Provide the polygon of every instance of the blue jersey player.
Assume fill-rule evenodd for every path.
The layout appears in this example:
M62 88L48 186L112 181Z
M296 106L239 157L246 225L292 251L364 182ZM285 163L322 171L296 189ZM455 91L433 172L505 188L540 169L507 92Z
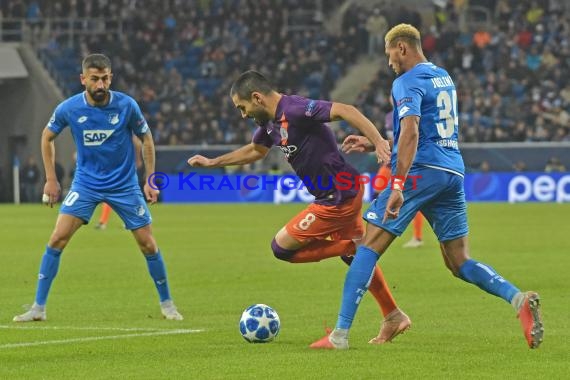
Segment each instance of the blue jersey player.
M88 223L96 206L103 201L113 208L133 235L146 259L149 271L159 294L161 310L164 317L171 320L183 320L182 316L177 310L170 295L164 262L151 231L151 216L145 200L155 204L159 192L146 184L143 195L138 184L134 159L133 135L137 136L143 143L143 155L147 176L154 172L155 156L153 141L149 128L136 102L130 97L122 93L110 90L112 76L110 59L103 55L93 54L86 57L82 63L81 83L86 87L84 92L71 97L59 104L43 132L41 142L42 154L46 175L46 183L44 189L44 202L52 206L60 197L60 185L56 178L54 164L55 151L54 140L64 128L69 127L77 149L77 159L75 175L69 192L62 203L56 225L47 245L41 263L35 301L30 310L23 314L14 317L14 322L42 321L46 319L46 303L50 287L57 273L62 252L73 235L82 225Z
M385 36L386 52L390 66L399 76L394 82L392 88L392 99L394 103L394 146L392 156L392 172L395 176L391 189L384 190L363 215L368 222L363 243L358 249L345 279L342 301L336 327L332 333L312 344L311 348L348 349L348 334L362 296L367 291L369 279L376 262L396 237L401 235L417 212L421 211L429 222L439 241L445 263L455 276L511 303L517 312L529 347L536 348L542 342L543 329L539 311L539 295L534 292L522 292L497 273L492 267L470 258L467 239L468 231L463 179L464 175L464 165L458 146L457 96L454 83L446 71L427 61L421 49L420 34L416 28L407 24L401 24L392 28ZM372 145L363 136L349 136L343 143L344 152L372 150Z

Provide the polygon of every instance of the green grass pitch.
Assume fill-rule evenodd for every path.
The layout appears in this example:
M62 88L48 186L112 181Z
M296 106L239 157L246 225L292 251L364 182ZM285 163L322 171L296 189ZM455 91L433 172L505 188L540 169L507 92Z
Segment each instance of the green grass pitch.
M79 231L66 249L48 303L48 322L17 325L11 322L13 315L23 312L22 305L32 303L40 258L58 212L43 206L0 206L0 379L239 379L262 378L289 379L492 379L567 379L570 335L570 302L568 289L570 204L469 204L471 255L492 266L521 288L540 291L546 332L543 345L537 350L528 349L511 305L453 277L443 265L435 238L426 224L426 246L406 251L400 247L411 236L408 230L380 261L398 303L412 317L413 328L390 344L375 347L365 343L378 332L380 320L378 308L369 295L364 299L351 332L350 351L311 351L307 345L323 335L323 326L335 324L346 266L337 258L311 264L289 264L273 259L269 246L272 236L304 205L153 205L155 235L167 263L172 294L186 320L179 322L161 320L157 296L135 242L114 214L106 231L96 231L92 223ZM270 344L247 344L239 334L238 321L243 309L253 303L267 303L278 311L282 324L278 338Z

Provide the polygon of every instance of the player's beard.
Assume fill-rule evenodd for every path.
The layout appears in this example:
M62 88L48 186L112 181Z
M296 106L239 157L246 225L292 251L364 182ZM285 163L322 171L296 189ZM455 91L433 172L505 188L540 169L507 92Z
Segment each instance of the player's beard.
M98 90L90 91L89 92L89 93L92 99L97 103L101 103L105 101L107 97L108 91L109 90L101 89L96 89Z
M256 123L260 126L264 126L271 120L271 116L264 110L260 109L253 112L252 112L250 117L253 118Z

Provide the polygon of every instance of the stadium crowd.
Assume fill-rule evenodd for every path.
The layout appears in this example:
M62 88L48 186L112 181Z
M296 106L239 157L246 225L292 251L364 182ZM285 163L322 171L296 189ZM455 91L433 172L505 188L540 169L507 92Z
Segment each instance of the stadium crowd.
M43 49L45 55L55 66L68 71L69 93L81 91L77 78L77 63L86 53L96 51L109 55L113 59L114 88L129 93L138 101L151 124L157 144L240 144L250 141L252 129L249 122L242 120L228 96L229 86L241 71L252 68L268 73L279 88L286 92L296 92L311 97L328 97L333 85L347 67L358 55L350 34L339 37L326 34L323 28L289 32L285 38L285 10L289 10L289 18L293 18L303 2L298 0L246 0L176 1L146 0L143 5L131 0L113 1L96 0L86 1L61 1L52 2L34 2L39 9L45 6L47 15L65 17L74 15L93 18L86 27L98 29L96 17L102 16L109 20L115 15L122 16L124 33L120 35L94 33L78 36L73 48L69 48L63 34L53 29L51 38ZM10 0L15 4L23 4L22 0Z
M74 17L85 20L83 28L94 33L77 34L71 48L66 40L65 23L51 28L49 41L42 48L44 55L58 70L68 84L67 93L80 91L77 75L77 64L82 56L94 51L106 53L113 58L114 88L131 94L140 104L153 128L156 144L242 144L251 140L252 125L240 118L228 96L229 85L242 70L256 69L268 74L281 91L316 98L328 98L337 81L358 56L365 54L383 54L382 35L388 27L401 22L412 23L423 30L423 49L430 60L447 68L456 80L462 128L460 139L465 142L544 141L570 141L570 81L564 74L568 72L570 60L570 20L568 12L561 11L560 1L505 0L487 1L492 19L488 26L469 31L459 31L458 14L452 1L434 1L434 23L423 22L419 12L387 1L374 10L352 6L346 11L340 35L327 34L321 20L315 19L307 21L320 27L297 31L284 28L296 15L295 11L313 4L299 0L213 0L179 1L144 0L101 0L8 0L1 3L4 17L25 17L30 24L40 25L44 17ZM386 116L391 110L388 91L394 76L383 63L377 74L359 95L356 104L386 135L390 126ZM106 33L116 18L121 18L124 32L120 34ZM336 131L339 141L349 132L342 126ZM343 2L327 2L326 10L330 11Z
M570 68L570 13L562 10L560 1L501 0L490 2L492 19L487 27L480 27L470 32L463 32L458 29L458 16L453 6L435 8L437 24L423 28L422 43L424 51L431 61L446 68L454 77L457 86L461 128L461 142L497 142L570 141L570 80L566 74ZM384 118L391 108L387 101L388 93L393 76L389 69L381 68L376 76L360 93L357 103L379 125L385 125ZM360 13L367 14L367 10L361 8ZM387 7L381 14L389 14Z

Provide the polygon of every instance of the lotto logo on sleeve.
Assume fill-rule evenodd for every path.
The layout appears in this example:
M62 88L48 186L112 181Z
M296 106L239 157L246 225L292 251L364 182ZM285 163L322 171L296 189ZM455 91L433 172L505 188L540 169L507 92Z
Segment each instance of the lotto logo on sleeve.
M115 130L83 130L83 141L85 146L97 146L101 145L113 134Z

